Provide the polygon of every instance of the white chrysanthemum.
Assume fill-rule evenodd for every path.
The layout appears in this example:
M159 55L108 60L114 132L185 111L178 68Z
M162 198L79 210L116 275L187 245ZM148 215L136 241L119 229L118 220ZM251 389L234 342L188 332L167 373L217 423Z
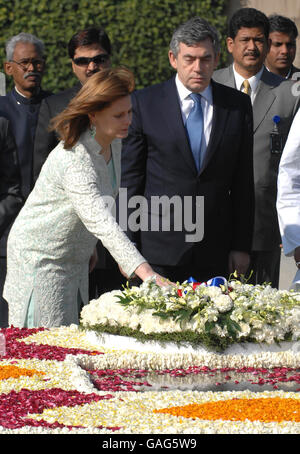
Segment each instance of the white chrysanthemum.
M223 313L228 311L233 307L233 303L231 299L228 295L221 295L215 298L214 299L214 304L220 313Z
M222 291L220 287L218 287L210 286L205 289L204 294L209 296L209 297L213 299L217 297L222 294Z

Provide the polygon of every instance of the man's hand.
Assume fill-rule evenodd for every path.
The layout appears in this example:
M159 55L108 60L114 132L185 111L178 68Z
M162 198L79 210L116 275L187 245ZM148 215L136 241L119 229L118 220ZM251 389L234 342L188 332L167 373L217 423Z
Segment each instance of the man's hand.
M242 274L245 275L249 267L250 263L250 256L248 253L241 251L230 251L229 256L229 260L228 265L230 274L235 272L233 271L237 271L238 274Z

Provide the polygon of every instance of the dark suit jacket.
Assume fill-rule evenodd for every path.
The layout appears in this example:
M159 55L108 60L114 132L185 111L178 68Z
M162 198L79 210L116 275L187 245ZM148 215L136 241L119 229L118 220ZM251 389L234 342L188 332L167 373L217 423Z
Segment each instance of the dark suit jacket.
M205 160L202 168L198 174L184 127L174 78L166 82L135 92L132 97L133 109L133 118L128 137L124 141L122 152L122 165L121 188L127 188L129 198L135 195L144 195L148 203L147 222L150 227L150 217L161 215L151 208L151 196L179 196L183 199L185 195L193 198L192 210L195 215L196 196L204 196L204 238L201 242L191 243L186 241L187 230L184 225L181 231L151 231L127 232L130 237L138 246L144 256L151 264L176 266L188 263L191 254L195 255L195 248L199 259L199 268L217 269L217 262L227 264L229 250L249 251L252 239L254 199L252 160L252 140L253 136L252 109L249 97L234 90L212 82L214 112L212 129ZM174 213L171 206L170 214L172 226ZM129 216L133 210L128 209Z
M9 122L6 118L0 117L0 238L13 220L22 206L23 200L21 193L21 180L16 148L14 138L10 127ZM0 255L4 254L0 246Z
M49 131L50 121L65 109L73 97L77 94L81 87L80 82L73 87L64 91L46 98L42 103L40 108L35 138L33 158L33 178L35 183L42 167L49 154L55 147L59 141L55 131Z
M281 242L276 206L277 190L277 182L278 168L280 160L280 155L271 154L270 147L270 135L273 131L274 127L273 116L279 116L281 120L278 125L279 132L283 137L285 142L295 114L299 106L300 98L294 95L292 89L294 81L286 80L264 69L253 105L254 133L254 171L255 193L255 224L253 246L253 250L271 250L278 247ZM215 80L230 87L236 88L233 70L231 66L216 71L213 76Z
M25 198L28 196L33 186L33 150L39 111L42 100L51 95L51 92L47 91L41 89L38 94L30 98L27 98L21 95L13 88L11 92L9 92L4 96L0 96L0 115L8 119L10 123L11 128L17 148L18 158L22 180L21 183L22 184L21 189Z

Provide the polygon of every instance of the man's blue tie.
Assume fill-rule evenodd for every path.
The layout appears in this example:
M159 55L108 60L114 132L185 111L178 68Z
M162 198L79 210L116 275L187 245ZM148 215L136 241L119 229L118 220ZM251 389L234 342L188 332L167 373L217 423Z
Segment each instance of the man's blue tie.
M198 172L200 168L200 163L201 145L203 129L203 114L201 104L201 94L193 93L189 95L194 100L194 105L187 119L186 124L186 129L188 134L190 145L195 161Z

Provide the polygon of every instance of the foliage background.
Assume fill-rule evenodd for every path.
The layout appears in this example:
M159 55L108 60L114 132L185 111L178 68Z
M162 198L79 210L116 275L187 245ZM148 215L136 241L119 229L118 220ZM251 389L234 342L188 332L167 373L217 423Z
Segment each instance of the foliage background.
M168 61L168 53L169 43L173 32L177 26L194 16L198 15L205 18L216 27L222 37L226 34L226 0L67 0L0 0L0 66L5 60L5 41L10 37L22 31L32 33L44 41L47 55L47 66L43 81L43 88L56 92L72 86L77 80L72 72L69 58L67 52L67 44L73 34L82 29L92 25L100 25L105 28L111 40L113 48L113 65L124 65L133 70L136 78L136 87L139 88L168 79L173 73ZM224 39L222 39L223 50L220 64L225 63L226 59L226 52L224 46ZM7 90L12 87L12 78L6 78Z

